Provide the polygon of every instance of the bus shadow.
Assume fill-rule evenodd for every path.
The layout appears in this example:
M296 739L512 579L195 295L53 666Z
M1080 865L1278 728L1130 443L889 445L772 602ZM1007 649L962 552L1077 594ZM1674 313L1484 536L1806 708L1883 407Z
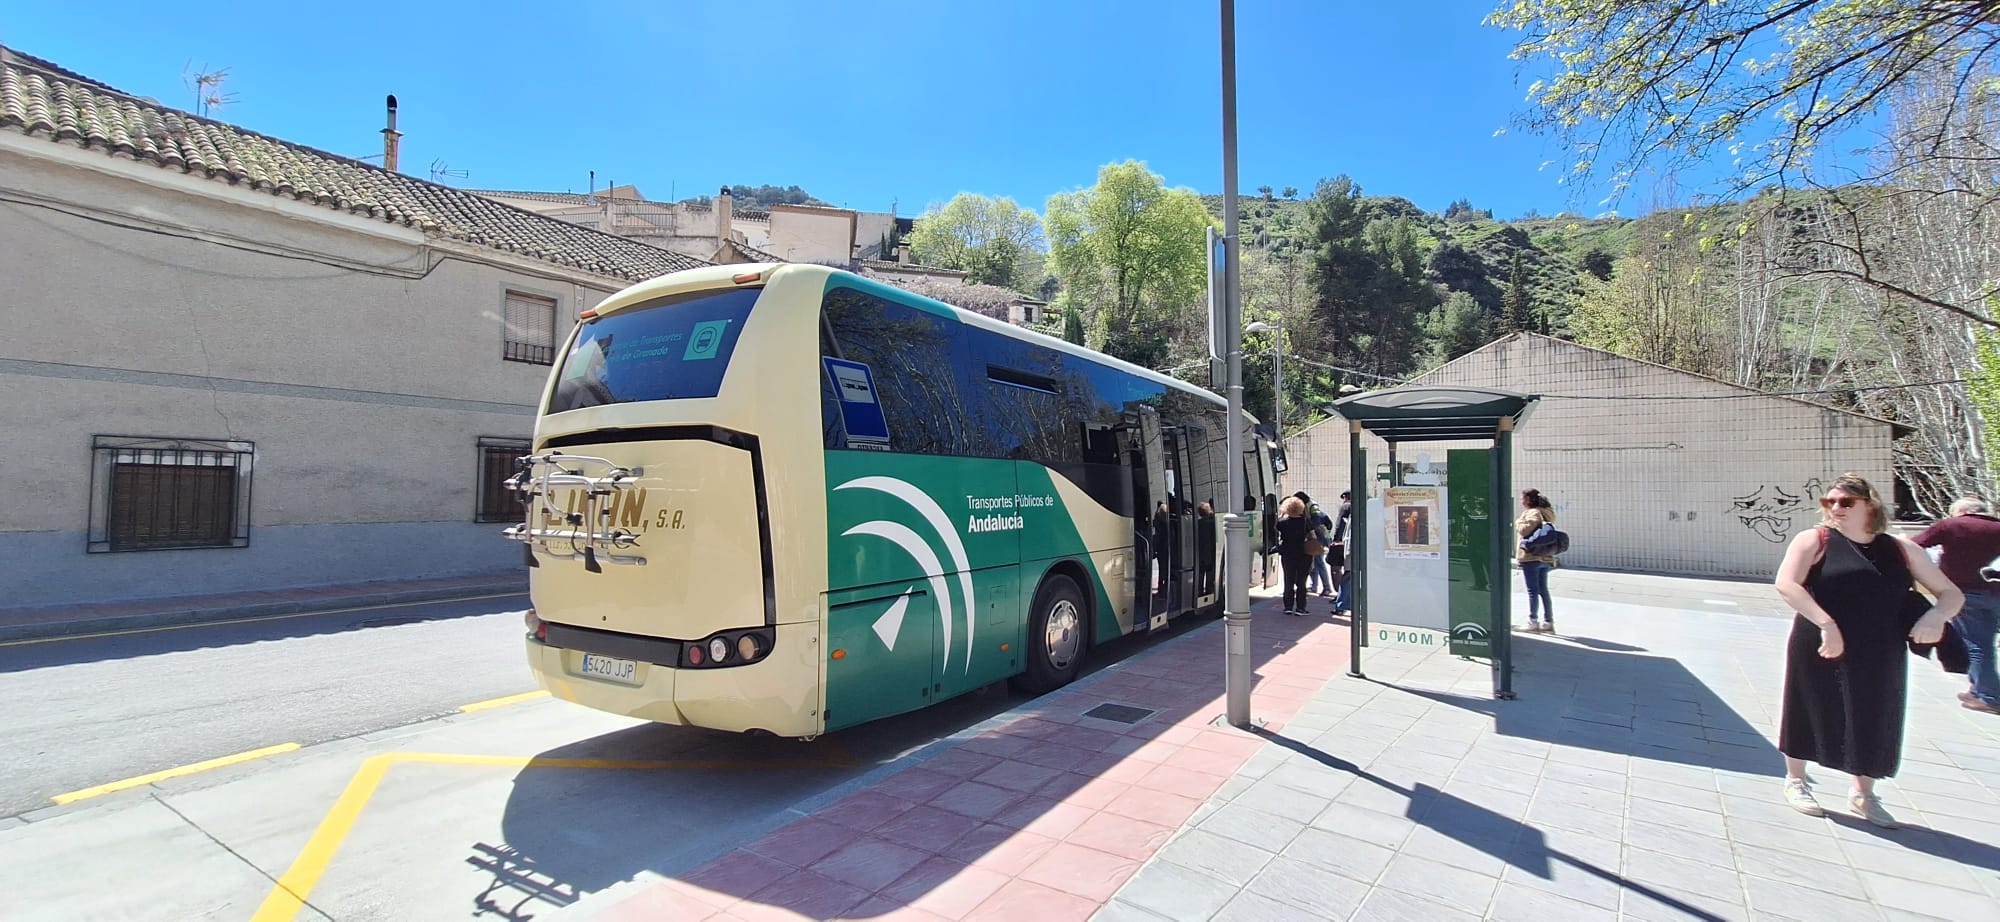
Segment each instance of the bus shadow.
M465 860L491 877L473 899L475 914L517 918L537 907L557 907L639 876L650 882L633 888L641 917L705 915L720 903L783 909L812 918L869 918L926 900L961 898L966 879L989 879L990 869L961 876L968 866L1015 857L1025 844L1041 844L1078 809L1064 802L1086 787L1113 799L1165 767L1134 754L1204 710L1223 692L1219 653L1222 630L1213 620L1190 617L1173 623L1168 635L1122 639L1095 651L1092 672L1065 688L1035 699L994 686L915 712L831 734L811 743L651 725L630 728L542 753L543 758L672 761L670 770L573 771L531 766L517 774L502 822L503 842L473 842ZM1253 671L1326 622L1325 616L1291 620L1274 612L1259 615ZM1131 725L1081 715L1106 703L1145 712Z

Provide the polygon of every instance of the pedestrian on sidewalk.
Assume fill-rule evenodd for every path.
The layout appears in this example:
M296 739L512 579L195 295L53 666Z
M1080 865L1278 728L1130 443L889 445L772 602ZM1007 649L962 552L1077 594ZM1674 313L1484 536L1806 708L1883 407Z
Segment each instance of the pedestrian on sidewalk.
M1961 592L1913 542L1887 534L1889 516L1866 479L1851 473L1840 476L1821 500L1822 524L1793 538L1774 581L1778 592L1798 613L1788 640L1779 743L1787 771L1782 795L1792 808L1812 816L1824 815L1805 779L1805 762L1814 762L1854 777L1848 805L1855 815L1884 828L1898 825L1874 793L1875 779L1894 776L1899 765L1907 691L1906 640L1934 644L1964 601ZM1906 631L1902 613L1914 580L1932 593L1937 602Z
M1995 670L1995 633L2000 624L2000 596L1980 572L2000 554L2000 520L1993 517L1986 501L1978 497L1964 497L1952 504L1949 517L1930 526L1911 540L1920 547L1940 549L1939 568L1964 595L1964 604L1953 622L1967 649L1969 691L1958 694L1964 708L2000 715L2000 670Z
M1557 565L1554 554L1532 553L1524 546L1517 548L1517 559L1524 578L1528 596L1530 622L1527 630L1531 633L1554 633L1553 609L1548 587L1549 572ZM1522 491L1521 504L1523 511L1513 524L1520 539L1526 539L1545 525L1553 527L1555 517L1551 503L1537 488Z
M1285 613L1296 616L1304 614L1307 596L1305 587L1309 565L1306 547L1309 526L1306 503L1295 496L1286 498L1281 506L1277 526L1283 585L1283 604Z
M1345 546L1352 513L1351 491L1342 491L1341 502L1333 532L1333 548L1328 554L1337 588L1333 606L1336 615L1349 610L1349 590L1351 576L1345 551Z
M1316 504L1309 504L1308 520L1309 530L1307 549L1309 559L1309 573L1307 583L1307 597L1315 595L1328 596L1331 592L1332 584L1328 569L1328 556L1332 542L1331 535L1332 522Z

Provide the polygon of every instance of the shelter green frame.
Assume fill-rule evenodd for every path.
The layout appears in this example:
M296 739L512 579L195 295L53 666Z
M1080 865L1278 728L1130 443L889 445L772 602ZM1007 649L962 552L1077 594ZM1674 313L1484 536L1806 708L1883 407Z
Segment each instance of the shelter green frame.
M1384 440L1388 445L1392 486L1397 482L1396 448L1403 442L1490 440L1493 444L1490 488L1494 503L1504 503L1512 492L1512 436L1538 404L1540 397L1495 389L1460 386L1409 385L1352 395L1332 403L1332 410L1348 422L1352 496L1364 504L1368 493L1367 467L1360 438L1365 430ZM1348 676L1363 679L1361 648L1366 645L1368 617L1367 527L1356 527L1349 530L1349 559L1354 582L1351 592L1351 656ZM1492 596L1494 697L1514 699L1512 684L1511 590L1501 591L1497 580ZM1512 520L1502 505L1489 517L1493 531L1491 574L1508 573L1508 551L1519 544L1512 531Z

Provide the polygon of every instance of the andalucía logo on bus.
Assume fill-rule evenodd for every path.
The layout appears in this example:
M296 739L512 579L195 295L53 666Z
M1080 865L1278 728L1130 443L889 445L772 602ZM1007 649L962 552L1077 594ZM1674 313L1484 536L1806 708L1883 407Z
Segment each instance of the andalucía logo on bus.
M965 498L971 514L967 517L967 533L982 533L1025 529L1026 522L1023 516L1013 511L1024 508L1037 508L1054 505L1053 496L1033 496L1018 494L1003 496L977 496L968 494Z

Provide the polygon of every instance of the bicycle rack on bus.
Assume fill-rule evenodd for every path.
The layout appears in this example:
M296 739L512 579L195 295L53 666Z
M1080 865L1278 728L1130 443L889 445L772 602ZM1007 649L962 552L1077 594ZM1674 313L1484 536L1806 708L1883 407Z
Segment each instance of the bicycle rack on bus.
M609 524L616 505L610 500L614 495L636 487L643 468L625 468L602 458L552 453L516 458L516 473L505 482L506 488L522 493L527 515L523 523L503 530L506 537L523 542L526 564L538 568L537 553L556 559L581 560L587 572L602 573L602 564L645 566L646 558L640 555L613 553L638 546L637 534ZM582 508L573 511L558 509L552 502L556 490L577 490L583 494ZM561 524L554 528L537 527L537 522Z

